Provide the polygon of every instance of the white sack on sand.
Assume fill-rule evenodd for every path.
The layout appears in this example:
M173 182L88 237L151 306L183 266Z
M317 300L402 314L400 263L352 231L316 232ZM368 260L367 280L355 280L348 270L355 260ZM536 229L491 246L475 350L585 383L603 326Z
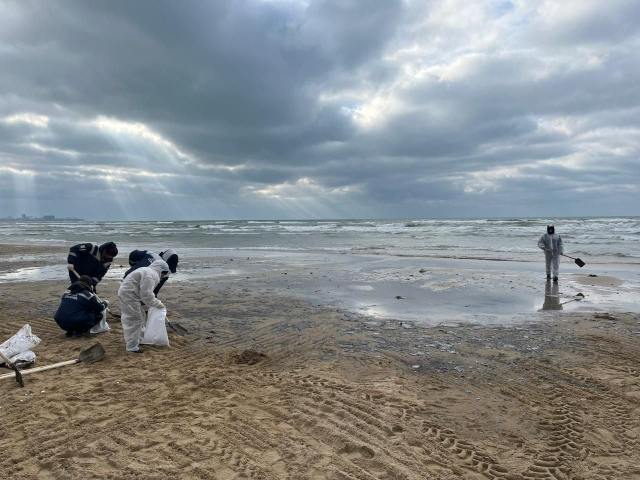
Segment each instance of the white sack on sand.
M29 324L25 324L16 334L0 345L0 349L5 356L11 358L21 353L29 351L40 343L41 339L32 333L31 328Z
M102 313L102 318L100 322L90 329L90 333L93 334L102 333L110 330L110 328L106 320L107 309L105 308Z
M10 358L12 364L16 365L18 367L23 367L27 365L35 363L36 358L36 354L31 350L27 350L16 355Z
M166 317L166 309L160 309L153 307L148 309L147 321L144 332L144 336L140 344L148 344L164 346L169 346L169 341L165 323Z

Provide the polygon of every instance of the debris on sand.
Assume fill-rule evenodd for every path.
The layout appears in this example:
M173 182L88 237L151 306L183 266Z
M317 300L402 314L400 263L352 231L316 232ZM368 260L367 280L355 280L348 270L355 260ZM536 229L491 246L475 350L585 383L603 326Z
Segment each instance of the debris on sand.
M240 353L231 354L231 357L234 363L238 364L247 365L254 365L266 360L269 358L266 354L252 350L245 350Z

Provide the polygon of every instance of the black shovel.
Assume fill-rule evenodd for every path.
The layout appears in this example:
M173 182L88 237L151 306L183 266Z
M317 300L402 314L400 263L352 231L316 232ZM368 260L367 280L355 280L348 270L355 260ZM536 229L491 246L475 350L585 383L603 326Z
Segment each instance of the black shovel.
M544 249L544 250L561 255L571 259L574 260L577 265L581 268L585 266L586 264L579 258L577 258L571 257L562 253L558 252L545 248Z
M0 357L6 364L10 369L14 370L15 374L15 378L16 382L21 386L19 387L24 387L24 383L23 381L21 372L18 369L13 363L11 363L10 359L7 357L0 351Z
M189 333L188 330L178 323L174 322L171 322L167 321L167 325L176 333L181 336L185 336Z

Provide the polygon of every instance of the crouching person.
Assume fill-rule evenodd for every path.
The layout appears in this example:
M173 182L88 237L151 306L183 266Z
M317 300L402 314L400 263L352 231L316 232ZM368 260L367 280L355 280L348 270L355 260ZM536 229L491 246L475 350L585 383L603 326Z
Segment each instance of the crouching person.
M66 336L70 337L73 336L80 337L89 335L89 331L103 319L103 312L107 305L106 302L100 302L93 292L93 286L91 277L83 275L65 291L59 307L55 314L54 319L61 328L66 331Z
M143 353L139 346L144 334L145 314L141 302L148 306L163 309L165 308L161 301L154 295L154 290L163 278L169 275L169 265L163 260L156 260L147 267L141 267L132 272L123 280L118 292L121 309L121 319L127 351L135 353Z

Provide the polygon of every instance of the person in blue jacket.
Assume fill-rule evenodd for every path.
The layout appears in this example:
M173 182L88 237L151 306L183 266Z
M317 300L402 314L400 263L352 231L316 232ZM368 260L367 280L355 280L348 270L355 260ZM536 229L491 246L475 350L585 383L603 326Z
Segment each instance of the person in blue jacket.
M172 274L176 273L179 258L176 252L172 249L168 249L158 254L145 250L134 250L129 255L129 263L131 268L125 272L124 277L125 278L131 273L141 267L148 267L156 260L163 260L167 263ZM153 291L156 297L164 284L168 280L168 276L166 276L160 280L160 281Z
M98 283L100 282L110 267L114 258L118 255L118 250L115 242L108 242L98 246L97 244L85 243L76 245L70 248L69 254L67 260L69 269L73 267L79 276L86 275L90 277L95 292ZM78 279L70 269L69 274L70 281L73 283Z
M66 336L85 336L89 334L89 330L103 319L103 311L107 306L106 302L100 302L93 292L92 278L86 275L83 275L67 289L62 297L60 305L54 316L54 319L60 328L66 331Z

